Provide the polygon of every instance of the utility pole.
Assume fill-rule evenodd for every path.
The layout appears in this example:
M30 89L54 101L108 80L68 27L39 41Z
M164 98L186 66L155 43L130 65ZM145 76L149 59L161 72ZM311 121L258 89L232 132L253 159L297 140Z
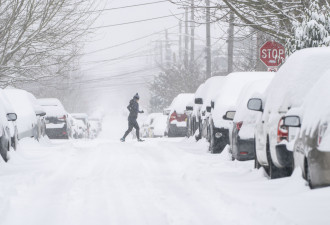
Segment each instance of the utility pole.
M206 79L210 78L211 76L211 40L210 23L211 23L210 18L210 0L205 0L206 2Z
M188 68L188 53L189 49L188 45L189 39L188 34L189 36L188 31L188 8L185 8L185 45L184 58L184 62L185 68Z
M264 43L262 42L264 42L263 38L263 34L262 32L258 30L257 32L256 51L256 55L257 59L256 64L256 71L267 71L267 69L262 62L261 63L259 52L260 52L260 48Z
M194 43L195 29L194 25L195 27L194 19L195 21L194 12L194 0L191 0L191 34L190 39L191 39L190 60L190 64L191 66L194 65L194 50L195 52Z
M160 56L160 62L162 68L163 66L163 50L162 41L159 41Z
M180 20L179 25L179 60L181 63L182 57L182 23Z
M234 11L231 11L229 17L230 17L229 20L228 38L227 43L228 41L228 73L234 72L233 71L233 64L234 46L234 24L235 16L233 12Z
M170 67L171 57L170 47L168 35L168 31L166 28L165 33L165 49L166 53L165 51L166 61L166 67L168 68Z

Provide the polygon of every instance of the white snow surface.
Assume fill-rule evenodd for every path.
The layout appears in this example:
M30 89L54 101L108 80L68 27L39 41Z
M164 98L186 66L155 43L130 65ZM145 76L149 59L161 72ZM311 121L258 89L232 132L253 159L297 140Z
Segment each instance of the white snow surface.
M147 139L142 144L130 139L122 144L118 139L127 127L127 118L106 117L103 131L98 139L90 140L78 140L50 141L44 138L39 142L29 138L21 140L18 151L10 151L10 160L7 164L0 160L0 207L1 225L89 225L93 224L102 225L114 224L123 225L167 224L176 225L212 225L216 224L233 225L292 225L329 224L330 199L330 187L310 190L301 176L301 171L295 171L292 177L272 180L265 178L263 169L254 170L252 161L242 162L230 161L227 154L213 155L207 152L208 144L203 140L196 143L194 139L177 138Z
M40 98L42 99L37 99L37 101L42 107L45 111L46 113L46 117L62 117L65 115L67 115L67 113L64 107L60 101L61 100L59 100L55 98Z
M272 74L266 74L268 75L264 78L260 80L250 82L245 85L241 92L236 104L236 110L235 117L233 121L236 122L243 122L243 124L239 132L239 134L240 138L247 139L254 138L254 131L256 122L259 117L261 117L262 112L258 112L250 110L247 107L248 102L251 97L259 93L264 93L264 92L268 86L271 81L273 77L272 75L275 75L275 73L270 73Z
M27 91L19 89L5 89L4 92L5 93L13 108L17 115L17 120L16 120L18 132L21 133L27 132L32 130L32 124L36 124L37 122L37 118L35 112L34 107L29 96L29 94Z
M236 110L236 105L241 92L245 85L251 82L263 79L268 77L272 77L274 75L270 72L239 72L233 73L227 75L224 83L220 91L217 96L213 99L215 102L215 106L212 112L212 116L214 123L215 127L223 127L227 128L231 126L231 121L227 121L222 118L226 113L228 111L232 110Z
M170 108L171 110L170 115L175 111L179 114L184 114L186 109L186 106L191 104L193 102L194 98L194 94L190 93L182 93L180 94L174 98L171 104Z
M315 132L318 127L326 124L328 128L322 138L322 141L319 147L320 150L330 152L330 101L326 100L330 95L330 69L325 72L321 78L317 81L313 87L309 92L304 99L303 105L302 106L297 114L301 117L302 123L301 131L305 133L307 136L311 136L315 135Z
M265 112L279 113L280 111L287 112L289 107L293 108L302 106L305 97L313 86L324 73L330 69L330 65L329 61L330 55L330 48L326 47L321 47L319 48L311 48L300 50L291 55L281 68L279 70L267 89L265 95ZM264 113L264 121L271 120L273 119L268 117L269 113Z
M153 134L159 136L163 136L166 130L167 124L167 116L162 114L163 113L154 113L155 115L153 122L151 125L154 129L153 130Z

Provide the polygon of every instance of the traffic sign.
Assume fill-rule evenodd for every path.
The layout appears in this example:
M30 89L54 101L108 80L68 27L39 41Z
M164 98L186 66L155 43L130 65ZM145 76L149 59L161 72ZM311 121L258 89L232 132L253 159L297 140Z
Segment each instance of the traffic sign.
M260 60L268 67L272 67L272 68L280 66L283 62L284 63L286 55L285 54L285 49L283 45L277 42L273 41L267 41L260 49Z

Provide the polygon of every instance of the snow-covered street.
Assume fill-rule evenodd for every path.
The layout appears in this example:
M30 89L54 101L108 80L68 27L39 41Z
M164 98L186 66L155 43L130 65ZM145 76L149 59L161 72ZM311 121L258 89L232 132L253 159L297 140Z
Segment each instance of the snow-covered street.
M125 144L119 141L116 134L111 133L111 127L108 119L100 139L89 141L82 140L54 141L43 140L41 144L29 139L22 141L20 149L16 152L11 151L9 164L0 163L0 208L1 224L8 225L19 224L44 225L59 224L63 225L104 224L175 224L179 225L208 224L329 224L330 219L327 214L330 209L330 188L310 190L297 170L292 177L282 179L268 180L264 175L262 170L253 170L253 161L244 162L230 161L226 154L212 155L207 152L207 142L196 143L191 139L180 138L148 139L141 144L129 139Z

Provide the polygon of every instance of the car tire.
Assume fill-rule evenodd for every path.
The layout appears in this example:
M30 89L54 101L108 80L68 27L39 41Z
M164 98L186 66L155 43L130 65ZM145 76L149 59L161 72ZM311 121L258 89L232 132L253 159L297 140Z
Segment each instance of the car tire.
M282 177L281 174L281 169L277 168L274 164L271 158L270 152L270 148L269 137L267 136L266 150L268 163L268 174L270 179L274 179Z
M6 143L6 146L1 145L1 155L4 161L7 162L8 162L8 152L10 147L10 143L6 141L7 145Z
M214 127L210 126L210 141L209 150L211 154L215 154L220 153L222 152L218 150L220 149L217 149L215 138L213 132L213 128Z
M308 160L305 158L304 168L305 170L305 178L307 182L309 187L312 189L314 188L311 177L310 169L308 164Z

